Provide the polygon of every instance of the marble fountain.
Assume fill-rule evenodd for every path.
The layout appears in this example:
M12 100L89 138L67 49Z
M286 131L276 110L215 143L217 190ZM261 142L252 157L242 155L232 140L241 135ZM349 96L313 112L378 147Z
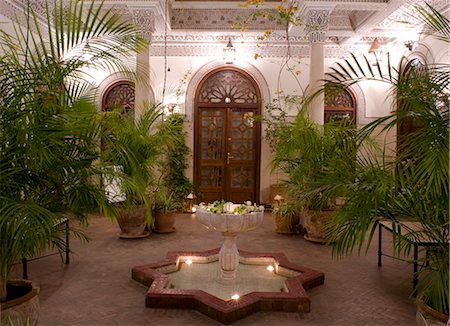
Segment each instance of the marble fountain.
M258 311L310 312L310 300L305 291L324 283L324 274L309 268L292 263L281 253L254 253L236 249L236 238L238 234L252 230L261 225L264 214L264 207L247 203L239 205L222 201L196 207L196 219L208 229L223 233L223 242L221 248L202 251L186 251L168 252L164 260L132 268L133 279L149 287L146 294L145 303L147 307L158 308L194 309L222 323L227 324L238 320Z

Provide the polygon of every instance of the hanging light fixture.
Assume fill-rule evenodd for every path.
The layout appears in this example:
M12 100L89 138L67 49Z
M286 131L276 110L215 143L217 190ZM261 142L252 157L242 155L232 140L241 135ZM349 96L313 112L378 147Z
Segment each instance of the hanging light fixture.
M383 50L380 44L380 42L378 42L378 38L374 38L371 45L370 44L369 54L372 54L373 56L369 58L369 60L372 65L372 66L376 66L378 62L379 64L383 63Z
M223 49L223 60L225 60L225 63L228 64L232 64L235 59L236 61L236 50L233 46L231 40L231 38L230 37L227 44Z
M377 62L381 63L382 61L382 54L383 56L382 48L377 38L375 38L372 43L368 51L369 54L373 54L373 58L370 58L371 63L375 66L377 65Z

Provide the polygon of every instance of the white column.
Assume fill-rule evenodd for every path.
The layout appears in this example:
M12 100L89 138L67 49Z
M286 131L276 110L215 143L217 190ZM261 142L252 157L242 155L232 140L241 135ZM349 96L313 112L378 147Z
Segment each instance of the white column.
M155 20L153 10L139 8L132 10L134 24L135 23L140 29L140 34L148 43L142 51L136 55L136 71L135 94L135 119L139 118L142 115L145 103L149 103L152 99L152 94L150 86L150 47L151 37L154 30Z
M309 77L310 83L309 94L313 93L322 87L323 83L322 81L324 77L324 54L323 43L311 43L310 50L310 70ZM324 94L320 93L310 104L308 109L308 113L311 119L320 124L324 124Z
M324 72L324 44L326 35L326 31L328 27L329 14L331 10L330 8L322 8L318 9L310 9L307 16L308 22L307 27L309 31L308 36L310 44L310 62L309 85L309 90L308 94L312 94L323 86ZM322 93L312 101L308 109L308 113L311 119L320 124L324 124L324 95Z
M137 54L136 63L136 72L135 95L135 119L139 118L143 114L144 103L149 103L151 99L150 78L150 44L147 44L144 50Z

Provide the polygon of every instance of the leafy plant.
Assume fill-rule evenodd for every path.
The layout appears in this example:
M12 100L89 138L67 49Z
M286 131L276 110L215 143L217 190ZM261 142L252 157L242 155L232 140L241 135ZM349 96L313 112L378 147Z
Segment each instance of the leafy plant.
M107 180L105 180L108 185L117 180L116 185L119 191L109 200L128 208L138 205L145 205L147 209L148 223L151 224L151 204L148 193L150 187L157 182L154 169L162 153L161 149L165 139L159 136L157 127L162 116L161 105L157 104L150 105L146 103L140 116L135 120L133 109L125 116L120 109L102 113L99 122L101 127L101 143L102 149L101 156L102 168L105 173Z
M189 179L185 176L184 172L187 166L186 160L189 153L189 149L185 143L185 133L183 130L183 125L184 119L179 113L173 113L165 117L164 121L159 124L159 136L165 139L163 154L159 162L159 167L161 174L161 182L163 187L170 193L174 200L178 201L181 204L189 193L193 191L193 186Z
M61 235L55 231L55 225L65 215L86 223L86 214L93 211L110 212L110 208L105 200L103 191L93 181L102 171L94 164L99 157L97 143L99 132L96 118L97 114L92 95L92 84L86 69L111 69L129 72L119 57L139 50L146 43L135 36L137 31L133 25L121 21L118 15L103 7L103 2L93 2L87 8L84 1L71 1L67 4L61 0L50 3L46 2L46 15L44 19L48 29L42 29L40 21L29 8L24 20L28 25L24 28L17 21L12 35L0 30L0 117L2 122L0 126L0 172L2 187L0 198L0 301L6 300L6 280L14 263L24 257L29 257L50 246L59 246L63 243ZM82 56L87 41L92 58L87 62Z
M290 125L286 125L281 133L282 137L277 143L275 154L271 163L273 169L279 168L289 176L286 182L289 195L289 206L295 205L298 211L304 208L323 210L334 206L337 197L343 196L345 189L341 187L318 188L317 184L324 174L338 163L344 165L346 169L352 169L358 144L355 135L355 131L350 122L344 120L338 123L330 123L324 126L320 126L308 118L304 108L299 110L294 122Z
M387 132L406 122L419 126L406 136L401 136L396 157L392 158L385 153L380 157L373 152L367 151L357 157L355 169L347 171L346 175L340 175L338 168L328 170L321 181L322 186L347 188L344 206L328 226L328 235L333 244L333 253L338 256L350 254L356 249L360 250L371 243L379 219L387 219L391 221L395 230L393 237L395 252L408 254L414 241L426 239L434 244L422 261L424 266L421 270L418 289L427 304L445 314L449 314L449 272L448 268L449 246L449 163L448 159L449 147L449 97L450 70L448 64L432 64L426 63L417 67L412 66L404 57L397 68L389 66L385 67L378 62L373 68L365 57L361 59L354 56L335 67L328 76L326 88L338 90L364 80L375 80L387 83L391 86L391 94L395 99L397 107L394 113L379 119L362 128L358 133L359 139L366 139L380 131ZM428 5L428 8L418 7L418 14L428 26L427 31L433 30L439 32L439 39L449 42L449 20ZM418 221L422 227L418 230L411 230L402 222L406 221Z
M157 185L153 193L153 207L155 211L159 211L165 213L173 212L177 211L182 208L182 203L173 195L175 194L171 192L163 185Z

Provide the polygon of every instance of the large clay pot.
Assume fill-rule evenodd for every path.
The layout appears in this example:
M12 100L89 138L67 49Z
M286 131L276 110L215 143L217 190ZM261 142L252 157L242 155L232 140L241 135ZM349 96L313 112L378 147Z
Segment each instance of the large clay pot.
M145 230L147 223L145 206L137 206L139 207L127 208L121 208L119 216L117 217L117 221L122 232L118 235L122 238L140 238L148 236L150 233Z
M174 225L175 221L176 212L167 212L158 211L154 212L154 224L155 226L154 231L158 233L170 233L175 231Z
M303 228L300 221L300 216L297 214L291 213L287 214L283 214L279 212L274 212L273 214L275 218L276 230L277 233L282 234L290 235L291 234L299 234L303 233Z
M39 314L39 301L38 294L40 289L36 284L30 281L18 279L19 280L9 280L7 284L8 297L6 301L1 304L1 325L37 325Z
M448 325L449 320L449 316L434 309L429 306L419 297L416 301L417 308L416 319L417 325L422 326L439 326Z
M309 241L317 243L325 243L325 238L324 227L327 222L331 220L336 211L335 209L330 209L319 211L307 209L302 211L302 223L306 231L304 238Z

